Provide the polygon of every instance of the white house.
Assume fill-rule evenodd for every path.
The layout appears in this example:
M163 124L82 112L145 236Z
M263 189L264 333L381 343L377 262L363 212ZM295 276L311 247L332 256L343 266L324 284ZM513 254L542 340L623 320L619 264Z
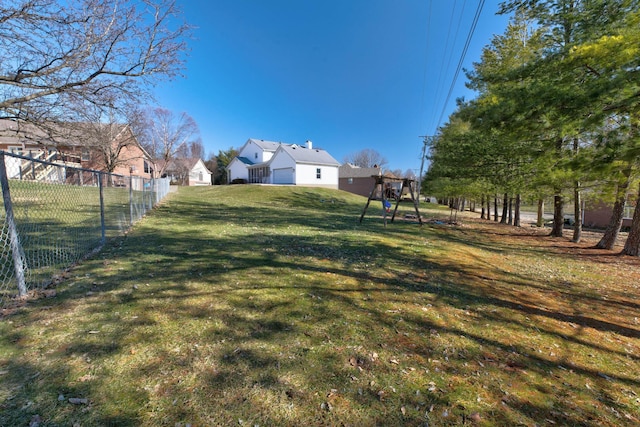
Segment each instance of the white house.
M332 188L338 189L338 169L340 165L326 150L313 148L312 141L307 141L305 146L253 139L249 139L239 151L238 155L227 165L227 170L229 182L236 180L243 180L249 183L313 186Z
M188 158L186 159L173 159L163 168L165 162L159 161L158 163L158 167L164 170L163 176L167 176L170 177L172 182L181 185L192 186L211 185L212 181L211 177L212 173L200 158Z

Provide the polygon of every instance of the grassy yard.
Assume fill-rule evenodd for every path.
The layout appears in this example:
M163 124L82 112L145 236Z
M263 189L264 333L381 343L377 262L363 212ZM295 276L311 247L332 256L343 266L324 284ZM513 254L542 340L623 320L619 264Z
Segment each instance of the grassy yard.
M372 204L362 224L357 223L366 199L337 191L290 187L231 186L180 189L122 239L115 240L98 255L69 271L58 285L36 299L5 309L0 320L0 426L371 426L378 425L631 426L640 424L640 260L589 248L590 242L576 244L543 236L545 231L527 227L518 229L479 220L477 214L459 214L457 226L431 220L423 226L400 219L383 228L378 201ZM422 204L424 219L449 219L449 210Z

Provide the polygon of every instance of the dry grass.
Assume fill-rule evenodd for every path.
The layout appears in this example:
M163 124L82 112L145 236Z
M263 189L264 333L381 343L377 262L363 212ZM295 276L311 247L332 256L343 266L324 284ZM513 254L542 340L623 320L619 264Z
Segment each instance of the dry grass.
M270 425L545 425L628 426L640 424L640 303L636 287L640 280L640 260L589 248L595 241L572 244L569 238L551 239L535 228L513 228L479 220L476 213L458 216L458 226L430 222L421 228L411 221L398 221L383 228L376 203L362 224L357 223L365 199L342 192L296 188L235 186L182 190L141 223L128 236L70 272L50 296L7 310L0 322L0 425L117 425L139 426ZM449 210L423 208L423 217L448 219Z

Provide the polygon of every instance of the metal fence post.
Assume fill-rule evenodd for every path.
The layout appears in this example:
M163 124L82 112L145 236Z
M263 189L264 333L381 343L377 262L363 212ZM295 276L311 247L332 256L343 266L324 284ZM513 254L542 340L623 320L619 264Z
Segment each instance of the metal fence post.
M154 195L156 194L156 190L155 186L156 184L153 177L151 177L150 184L150 193L149 202L150 200L149 206L149 210L151 210L155 204Z
M2 190L4 204L10 240L10 244L16 277L19 296L25 296L27 292L24 273L25 271L25 258L23 250L20 244L19 238L15 222L6 168L4 152L0 152L0 182Z
M104 245L106 241L105 217L104 200L104 195L102 179L102 173L96 173L98 180L99 191L100 205L101 229L101 244Z
M129 204L130 222L130 226L133 225L134 219L133 220L134 209L133 202L134 204L133 195L133 181L132 170L130 170L129 183Z

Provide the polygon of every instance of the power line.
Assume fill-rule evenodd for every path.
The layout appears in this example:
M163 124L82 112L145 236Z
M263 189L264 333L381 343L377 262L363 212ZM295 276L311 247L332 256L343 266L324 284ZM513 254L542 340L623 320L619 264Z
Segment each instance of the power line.
M461 24L466 6L466 0L464 1L459 15L454 37L449 49L449 43L457 6L457 0L455 0L451 13L445 46L440 66L440 70L436 87L436 92L434 97L435 105L440 105L442 93L441 92L445 75L445 71L449 70L454 50L456 45ZM434 117L429 125L433 125Z
M424 55L424 63L423 76L421 97L420 106L420 112L419 119L422 119L424 112L424 103L426 88L426 81L428 62L427 58L429 51L429 47L430 37L429 39L431 24L432 4L432 0L429 0L429 6L427 20L426 43ZM422 126L425 123L421 123Z
M436 127L436 131L439 126L442 120L454 88L467 52L478 22L480 16L485 2L485 0L480 0L469 32L462 52L447 96L441 113L438 121Z

